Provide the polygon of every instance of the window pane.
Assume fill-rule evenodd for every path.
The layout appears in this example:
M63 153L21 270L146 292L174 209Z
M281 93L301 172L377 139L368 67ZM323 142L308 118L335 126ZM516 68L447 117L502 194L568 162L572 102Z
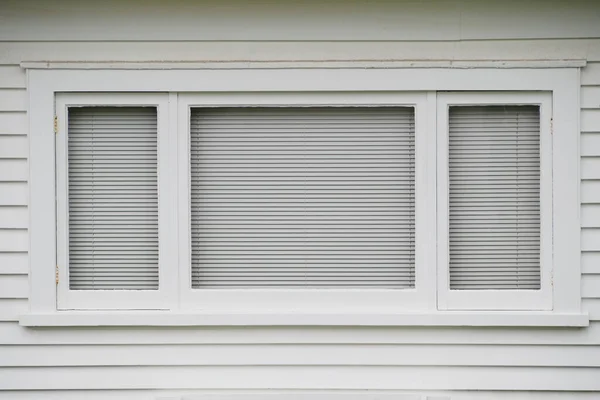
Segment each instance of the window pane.
M69 281L71 290L150 289L158 289L158 207L157 184L157 108L111 107L69 108L68 136L69 232Z
M304 288L357 288L361 287L406 288L414 287L414 110L410 108L316 108L254 108L193 109L191 117L191 136L192 280L194 288L244 288L269 287Z
M540 289L540 121L539 108L535 106L456 106L450 108L449 147L450 211L450 288L475 290L496 289Z

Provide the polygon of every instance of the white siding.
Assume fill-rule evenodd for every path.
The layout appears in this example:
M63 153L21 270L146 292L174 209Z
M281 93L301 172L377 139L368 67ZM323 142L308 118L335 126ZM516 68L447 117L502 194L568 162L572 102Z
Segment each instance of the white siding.
M141 8L137 2L5 1L0 12L0 264L0 390L2 399L152 399L158 396L179 396L193 392L241 389L322 390L383 389L446 396L456 399L493 398L505 394L479 391L512 390L510 398L547 399L595 399L599 395L585 391L600 391L600 16L600 5L594 1L493 2L455 1L394 2L330 1L322 3L266 2L251 7L242 1L227 6L220 2L179 2L171 8L156 0ZM591 313L591 327L582 329L454 328L174 328L34 329L18 326L17 316L27 310L28 140L26 74L18 65L23 61L102 61L261 60L438 59L442 60L575 59L589 60L581 75L582 277L583 307Z

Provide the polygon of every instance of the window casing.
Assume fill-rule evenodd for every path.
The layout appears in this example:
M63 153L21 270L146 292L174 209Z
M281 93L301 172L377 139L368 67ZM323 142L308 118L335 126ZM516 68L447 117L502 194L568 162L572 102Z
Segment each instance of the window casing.
M68 71L33 71L32 78L45 85L32 85L32 104L45 103L41 109L47 112L48 99L56 98L59 133L56 144L57 252L59 282L68 283L65 266L61 264L61 246L64 258L66 235L59 225L66 220L60 210L65 208L65 199L61 199L61 174L60 132L66 128L66 106L112 106L119 105L156 106L158 110L159 228L160 232L159 291L95 291L75 293L59 283L56 295L52 295L54 282L42 281L44 273L34 266L42 253L51 254L49 246L37 251L43 218L35 218L36 212L50 207L32 200L32 312L83 309L160 309L181 312L208 313L312 313L389 314L418 313L434 317L455 310L478 310L492 313L496 310L536 310L558 314L575 314L579 312L578 272L558 265L566 260L574 260L579 250L579 239L572 237L558 247L546 238L573 232L573 208L577 209L576 199L557 190L557 184L567 188L579 185L571 167L576 156L576 141L570 135L576 135L575 107L565 105L576 93L571 84L575 75L549 70L531 76L528 71L485 71L499 76L495 84L478 79L479 71L445 70L393 71L403 78L402 83L392 84L387 91L378 91L379 75L360 72L364 80L349 79L354 72L344 71L332 85L324 90L316 82L301 89L284 77L289 71L275 77L282 93L229 92L226 84L217 91L200 93L207 89L205 83L184 86L186 74L177 77L169 71L162 71L174 92L161 93L150 84L129 74L132 79L125 87L130 91L150 90L155 93L119 94L61 94L68 91L85 92L94 90L79 80L75 90L63 80L50 84L47 77L70 76ZM406 289L271 289L195 289L191 283L190 185L190 118L193 109L217 107L411 107L415 115L415 287ZM448 253L442 251L448 238L441 214L449 212L440 199L448 190L447 174L442 164L449 158L443 142L447 139L447 108L456 104L467 105L503 104L525 104L540 105L542 238L541 251L541 290L519 292L517 298L505 293L472 293L448 289ZM55 191L52 187L40 183L43 156L32 157L32 186L34 191ZM40 113L33 112L31 118L32 133L40 125ZM32 141L32 154L42 154L42 139ZM246 71L257 76L254 83L267 81L260 71ZM555 212L557 203L568 206L563 216ZM442 90L470 90L478 93L441 93ZM562 135L549 135L551 118L554 118L554 130ZM552 274L564 277L560 284L552 284ZM416 91L415 82L425 82L428 77L433 79ZM113 84L102 90L116 92L119 85ZM560 156L552 152L552 141L555 149L562 144ZM348 91L338 92L335 85L346 85ZM514 83L515 74L529 79ZM76 71L85 76L99 71ZM109 76L117 71L100 71L102 75ZM502 88L519 92L493 92ZM41 300L56 298L54 305ZM561 163L562 171L557 170L556 159ZM43 288L33 296L35 286ZM471 77L470 84L461 77ZM34 100L36 90L41 96ZM358 81L361 88L353 88ZM386 75L391 71L378 71ZM548 170L555 174L543 174Z

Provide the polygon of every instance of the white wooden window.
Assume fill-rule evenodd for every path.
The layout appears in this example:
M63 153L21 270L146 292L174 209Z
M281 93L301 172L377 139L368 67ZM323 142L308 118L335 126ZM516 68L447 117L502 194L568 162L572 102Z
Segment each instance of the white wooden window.
M27 325L74 324L227 324L229 319L238 324L495 325L581 325L588 322L580 312L578 212L577 72L568 68L561 70L434 69L328 70L147 70L30 70L31 174L31 314L22 320ZM68 310L165 310L160 318L144 313L90 315L90 320ZM54 112L57 118L58 135L44 136ZM143 177L154 190L137 191L135 177ZM143 160L143 169L125 168L130 160ZM118 188L129 181L126 197ZM54 264L58 265L58 286L55 282Z
M168 186L162 184L160 177L169 176L167 95L104 94L58 95L56 104L58 132L56 136L57 228L57 308L62 309L90 309L164 308L167 296L167 284L169 280L167 269L169 255Z
M499 94L446 93L438 95L438 226L439 305L443 309L552 309L552 290L551 285L552 261L552 161L553 157L551 132L552 110L552 97L548 94L503 93Z
M435 229L434 176L425 174L433 160L423 155L433 149L432 131L427 129L427 95L421 94L382 93L376 94L330 94L306 93L289 96L274 94L193 94L179 95L179 155L180 170L179 223L182 308L229 312L256 310L266 307L275 313L289 310L338 311L350 306L357 311L377 309L381 312L395 312L427 309L435 296L435 279L425 267L435 261L426 249L434 245L435 236L427 234Z

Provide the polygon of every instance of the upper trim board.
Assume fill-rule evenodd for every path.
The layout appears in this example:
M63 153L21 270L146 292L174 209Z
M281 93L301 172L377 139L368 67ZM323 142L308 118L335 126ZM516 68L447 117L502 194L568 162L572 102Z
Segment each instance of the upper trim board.
M580 59L558 59L554 60L529 60L507 61L471 60L455 61L449 60L309 60L255 61L225 61L221 62L209 61L176 61L172 62L158 61L128 62L124 61L94 62L35 61L23 61L20 66L25 69L62 69L85 70L108 69L141 70L198 69L202 70L219 69L315 69L396 69L425 68L449 68L460 69L483 68L505 69L518 68L581 68L586 66L586 60Z

